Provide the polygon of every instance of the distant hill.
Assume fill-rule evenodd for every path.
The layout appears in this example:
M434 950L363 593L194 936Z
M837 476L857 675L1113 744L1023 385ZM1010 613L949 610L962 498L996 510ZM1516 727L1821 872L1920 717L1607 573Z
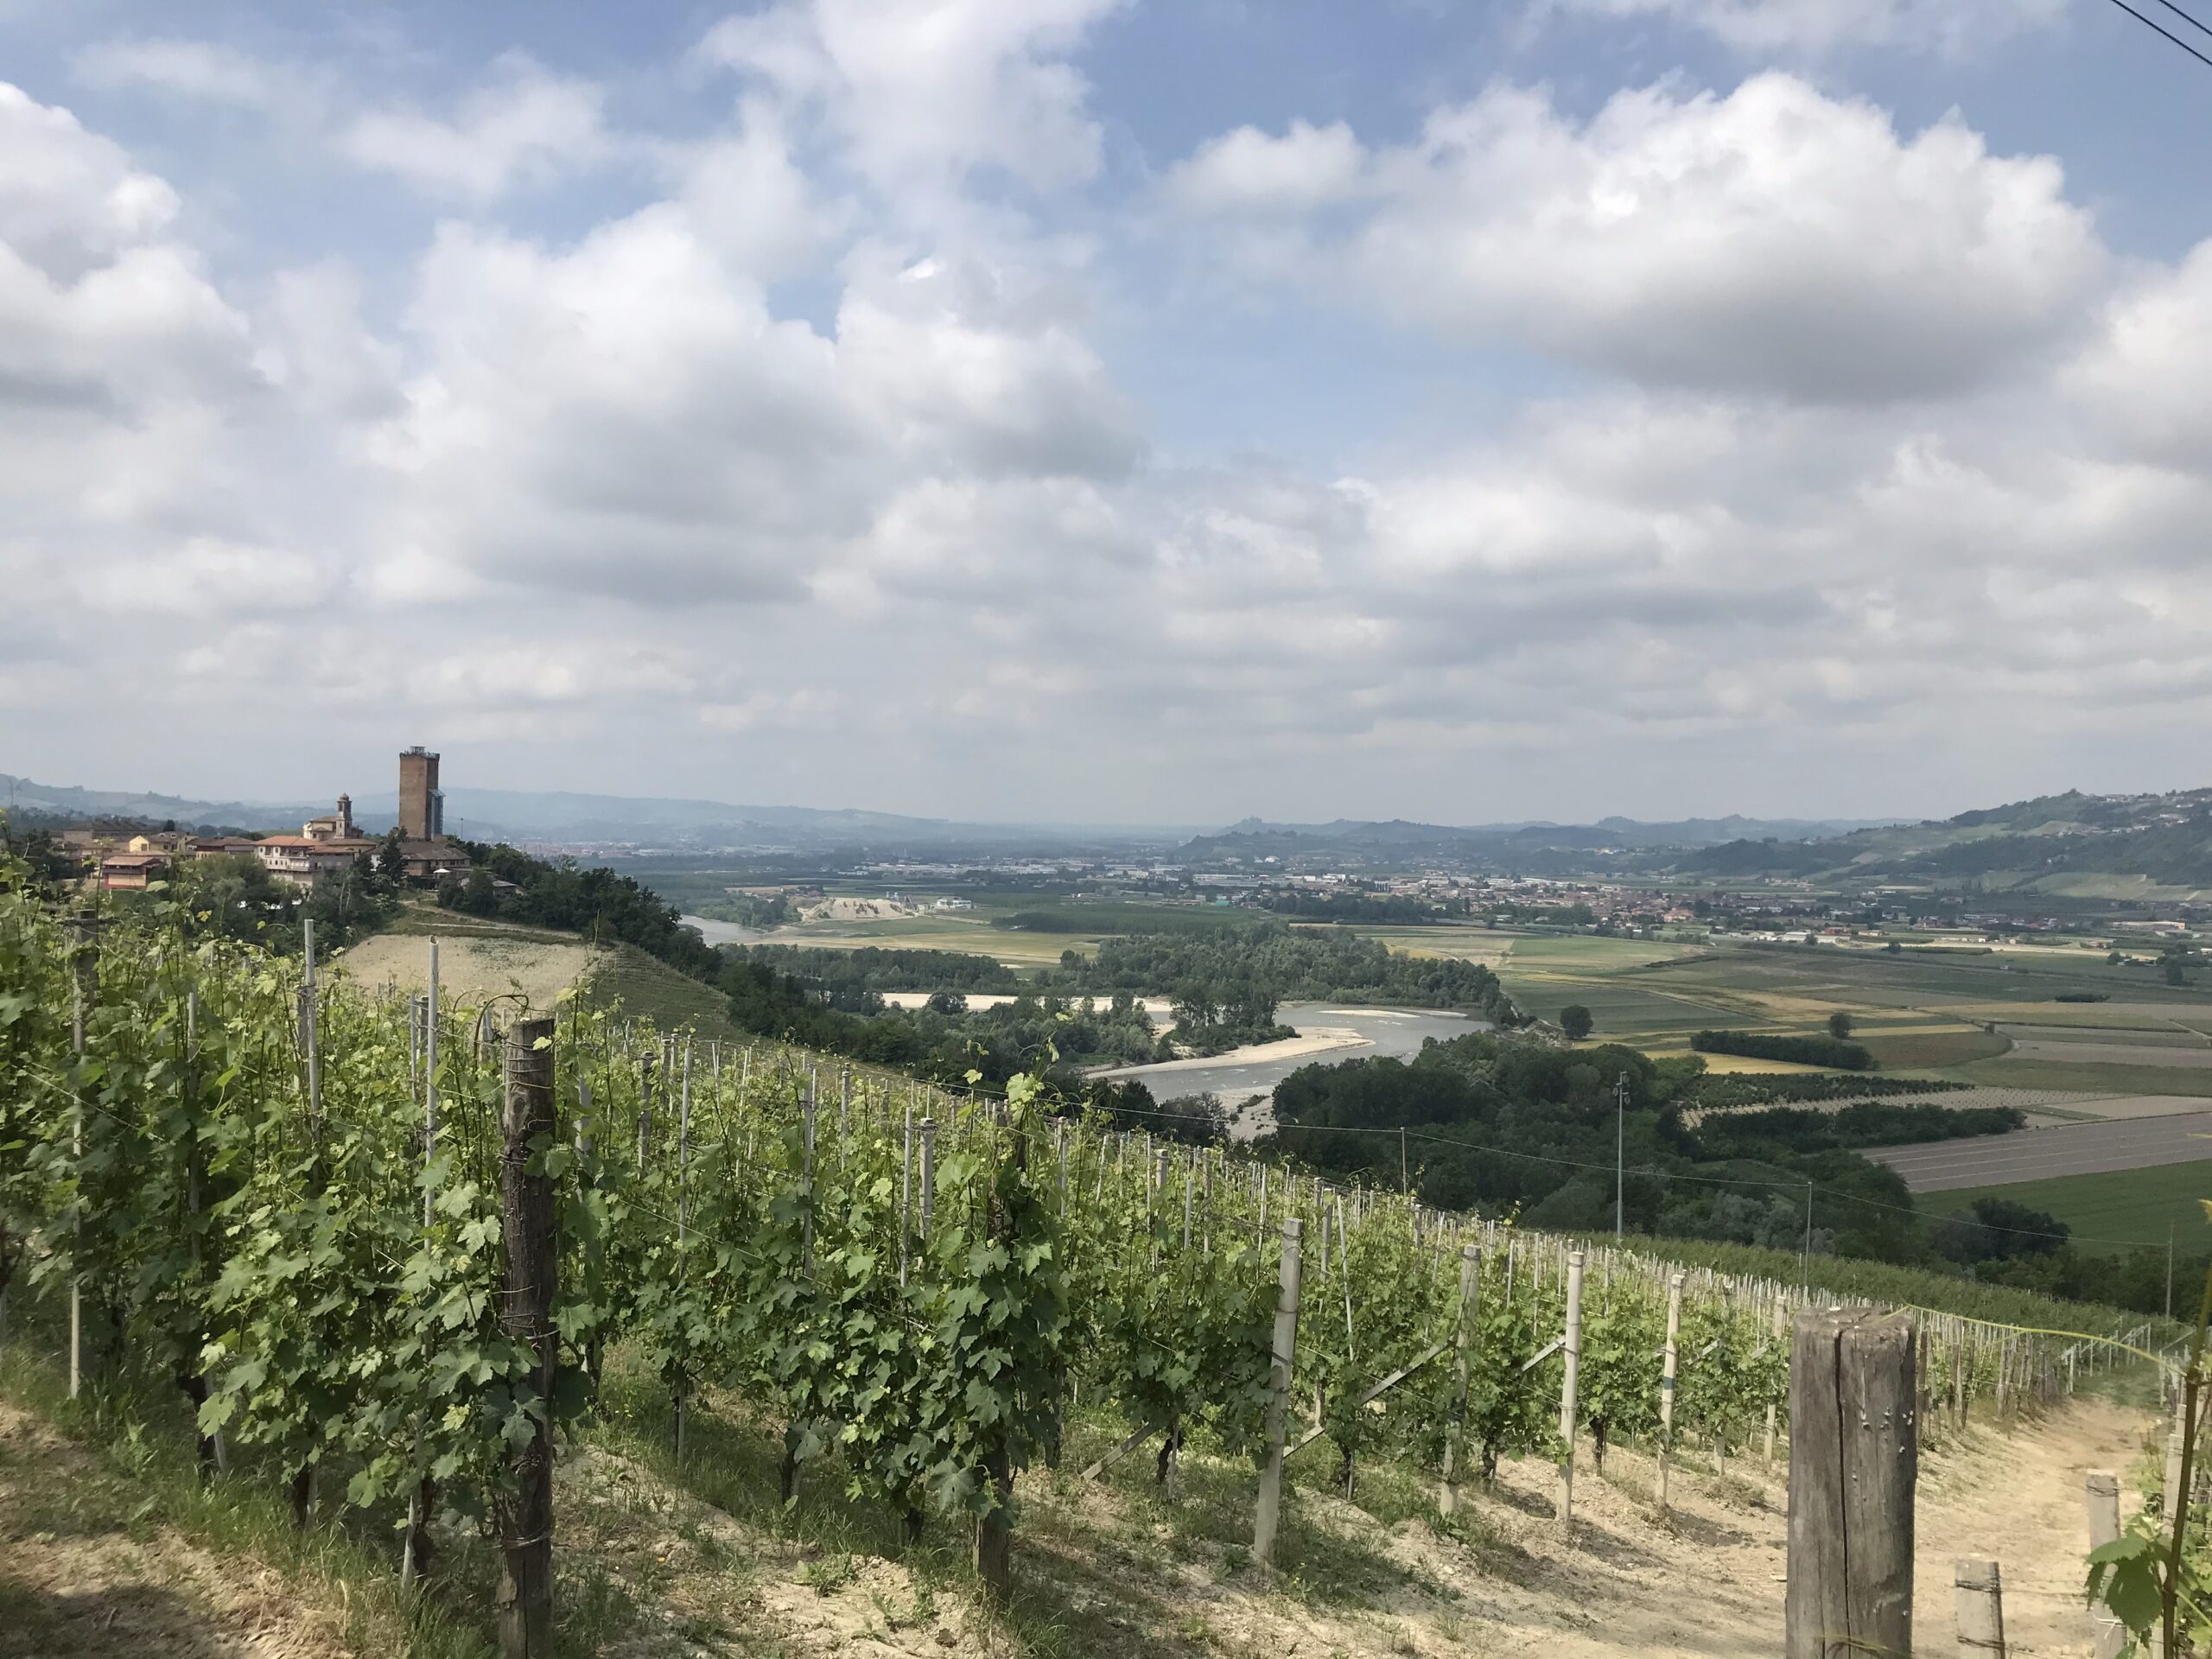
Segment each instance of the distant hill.
M72 823L91 818L130 819L158 823L174 819L181 827L224 826L251 830L275 831L289 827L296 832L306 817L330 811L333 802L285 804L205 801L144 791L94 790L75 785L47 785L29 779L0 772L0 807L53 821Z
M853 849L875 854L947 852L958 848L1042 849L1169 844L1187 831L1135 830L1116 826L988 824L925 818L858 810L734 804L698 798L632 798L571 791L538 792L456 785L444 791L447 830L472 839L560 843L651 845L671 849ZM0 807L12 806L29 820L68 823L95 817L175 822L182 827L226 827L263 832L296 829L307 817L330 810L332 799L295 803L211 801L149 792L48 785L0 772ZM353 795L355 820L373 834L391 826L398 810L396 790Z
M2152 884L2177 893L2212 891L2212 788L2155 794L2100 796L2069 791L1919 823L1866 828L1838 836L1743 836L1687 853L1674 864L1683 874L1732 877L1780 875L1904 882L1973 879L1986 888L2085 894L2117 883Z
M1654 823L1615 817L1582 826L1529 822L1457 827L1407 822L1337 820L1319 824L1277 823L1249 817L1218 833L1194 837L1178 850L1193 861L1255 861L1271 859L1286 865L1394 863L1414 861L1544 874L1643 865L1655 850L1701 848L1736 842L1757 843L1838 836L1897 820L1764 820L1732 817Z

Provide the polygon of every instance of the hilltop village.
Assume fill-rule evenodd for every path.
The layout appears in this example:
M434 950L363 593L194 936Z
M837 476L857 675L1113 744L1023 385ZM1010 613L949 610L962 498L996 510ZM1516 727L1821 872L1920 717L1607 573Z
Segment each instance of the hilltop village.
M245 855L257 859L273 878L307 891L340 877L368 857L393 880L427 884L469 867L466 851L445 834L439 755L417 745L399 753L397 820L380 836L365 833L353 819L351 794L340 793L331 813L306 820L296 835L202 835L130 823L100 823L59 830L53 836L57 850L81 858L87 880L108 890L141 890L166 877L181 861Z

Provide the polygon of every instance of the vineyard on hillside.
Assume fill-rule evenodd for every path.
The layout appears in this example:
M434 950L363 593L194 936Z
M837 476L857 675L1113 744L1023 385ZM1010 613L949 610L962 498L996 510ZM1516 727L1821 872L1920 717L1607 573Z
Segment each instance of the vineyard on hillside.
M0 1310L28 1294L69 1313L72 1376L173 1376L193 1398L208 1470L285 1483L302 1522L317 1503L390 1521L398 1569L421 1580L461 1530L494 1530L510 1562L500 1611L530 1602L552 1541L543 1493L556 1440L593 1414L612 1351L626 1346L668 1393L676 1455L707 1391L734 1389L784 1423L783 1486L830 1482L920 1533L935 1518L971 1528L986 1588L1007 1590L1019 1471L1057 1461L1071 1410L1109 1403L1171 1488L1188 1437L1252 1455L1261 1555L1287 1461L1325 1441L1328 1479L1348 1494L1378 1459L1433 1471L1442 1503L1510 1457L1567 1458L1568 1437L1666 1446L1689 1432L1717 1458L1788 1432L1785 1317L1808 1298L1798 1287L1552 1238L1058 1115L1030 1078L994 1100L823 1071L793 1050L709 1044L568 1001L549 1020L509 995L475 1004L368 994L245 945L196 939L180 912L115 925L59 915L14 881L0 891ZM1926 1313L1919 1325L1924 1423L2054 1396L2108 1349ZM1828 1262L1822 1281L1846 1292L1853 1264Z

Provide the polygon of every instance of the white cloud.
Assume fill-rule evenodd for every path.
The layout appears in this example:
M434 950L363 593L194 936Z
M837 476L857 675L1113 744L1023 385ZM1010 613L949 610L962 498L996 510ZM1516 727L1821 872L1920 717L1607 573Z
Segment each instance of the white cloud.
M1217 140L1167 177L1166 200L1222 238L1265 233L1315 286L1446 339L1525 340L1595 369L1504 410L1481 437L1376 438L1354 467L1162 455L1118 376L1132 328L1084 244L975 207L1006 137L994 110L919 131L912 176L950 213L916 219L835 164L863 157L857 73L827 42L860 13L825 2L749 45L754 84L726 130L655 149L663 197L563 238L449 222L393 270L311 261L233 282L166 181L64 111L0 93L0 699L48 699L31 741L97 745L119 781L146 763L217 765L207 710L257 708L256 771L281 755L321 787L365 786L342 760L416 736L491 746L552 781L1014 815L1141 817L1302 809L1518 817L1530 797L1639 810L1669 778L1757 777L1770 805L1847 772L1970 793L2082 758L2162 753L2141 731L2212 715L2212 605L2197 577L2212 474L2212 252L2114 277L2051 162L1994 158L1955 120L1903 137L1879 111L1770 76L1724 98L1647 90L1573 120L1539 94L1493 91L1393 147L1313 124ZM1098 7L1020 19L945 10L1004 76L1053 66ZM1078 89L1045 122L1079 175L1092 123ZM526 160L439 185L474 204L528 175ZM924 56L910 99L944 99L953 71Z
M40 105L16 86L0 82L0 240L22 260L59 282L68 282L119 250L147 243L165 231L178 213L178 198L165 181L132 167L124 151L111 141L86 131L70 111Z
M363 168L394 174L433 194L467 200L487 200L514 190L542 188L569 173L604 164L614 152L615 145L603 122L604 91L589 81L553 74L524 55L511 54L496 65L493 78L463 98L449 118L415 108L373 110L357 116L338 137L341 153Z
M724 262L762 281L785 277L810 268L848 228L852 214L848 203L823 199L791 156L780 119L776 111L757 99L742 106L735 132L716 136L681 153L674 170L674 184L700 237Z
M235 48L207 41L139 36L104 41L80 51L73 60L77 77L86 84L108 90L141 88L185 98L266 111L285 105L291 95L286 86L287 73Z
M1416 143L1373 153L1356 183L1364 209L1342 233L1321 221L1294 270L1318 271L1387 315L1464 340L1509 340L1647 381L1847 400L1943 393L1975 384L2047 345L2076 322L2101 276L2104 256L2088 214L2067 201L2055 160L1991 156L1980 137L1954 116L1905 139L1872 104L1833 98L1787 74L1750 79L1726 98L1662 87L1619 92L1586 123L1561 115L1544 93L1502 87L1430 117ZM1311 130L1274 140L1246 131L1205 148L1171 182L1175 200L1249 207L1274 181L1295 176L1317 137ZM1350 156L1331 143L1332 194L1354 189Z
M2212 242L2195 248L2177 267L2145 271L2109 306L2102 331L2068 367L2064 380L2069 390L2094 416L2098 428L2131 454L2212 476Z
M1245 125L1205 143L1190 158L1172 168L1163 183L1163 194L1170 205L1187 213L1305 211L1343 200L1357 188L1367 154L1350 127L1340 122L1323 128L1294 120L1279 139Z
M1543 0L1539 10L1579 13L1612 19L1658 18L1709 35L1744 54L1813 55L1853 47L1937 52L1960 57L2022 32L2055 26L2064 16L2066 0Z
M794 107L819 110L857 171L880 188L940 187L975 169L995 168L1039 190L1080 182L1096 170L1102 145L1098 128L1086 109L1087 85L1066 56L1096 22L1120 7L1118 0L795 0L765 11L730 16L710 30L698 48L702 59L755 78Z
M297 550L245 545L211 537L190 537L176 548L120 558L82 571L79 589L86 603L100 610L212 618L302 611L333 601L341 593L342 582L327 560Z

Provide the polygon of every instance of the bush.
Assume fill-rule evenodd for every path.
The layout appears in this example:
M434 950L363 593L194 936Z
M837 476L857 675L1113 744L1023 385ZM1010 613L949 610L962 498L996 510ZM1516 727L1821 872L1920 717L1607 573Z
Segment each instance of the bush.
M1871 1070L1874 1065L1873 1055L1861 1044L1824 1036L1798 1036L1726 1030L1701 1030L1692 1038L1691 1047L1700 1052L1728 1054L1851 1071Z

